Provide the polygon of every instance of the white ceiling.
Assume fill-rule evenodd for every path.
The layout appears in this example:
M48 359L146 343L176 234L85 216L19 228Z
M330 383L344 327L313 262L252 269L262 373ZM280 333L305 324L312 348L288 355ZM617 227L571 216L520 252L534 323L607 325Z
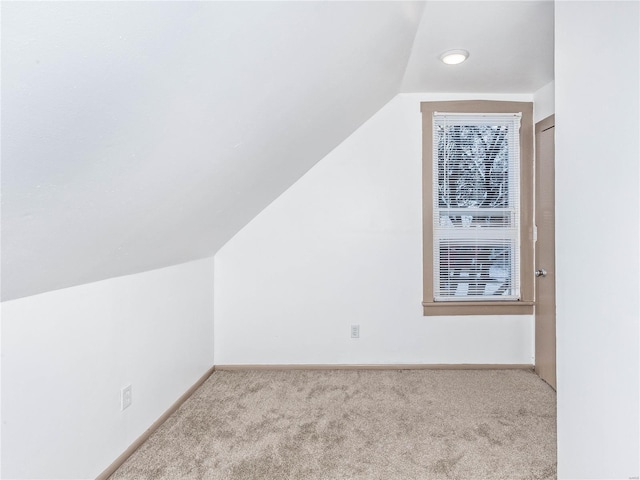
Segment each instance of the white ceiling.
M554 18L554 5L552 1L477 1L428 1L425 6L421 23L419 27L401 88L403 92L531 93L553 80ZM468 60L459 65L446 65L439 60L441 53L452 49L464 49L470 52Z
M2 296L5 300L160 267L212 255L246 223L400 91L531 92L553 79L553 7L541 2L473 2L462 9L453 2L433 2L423 3L405 2L2 2ZM434 61L442 48L470 49L470 61L455 72ZM475 20L515 24L489 37L490 24L479 30ZM470 11L468 19L453 21L452 12ZM507 62L494 59L496 49ZM526 52L520 60L515 51Z

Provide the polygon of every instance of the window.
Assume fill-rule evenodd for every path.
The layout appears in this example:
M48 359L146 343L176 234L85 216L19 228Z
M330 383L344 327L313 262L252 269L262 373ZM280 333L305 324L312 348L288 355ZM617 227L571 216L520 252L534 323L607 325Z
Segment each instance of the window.
M466 101L462 102L427 102L422 104L423 122L424 285L424 315L517 314L531 314L533 309L533 234L532 215L533 149L532 104L519 102Z

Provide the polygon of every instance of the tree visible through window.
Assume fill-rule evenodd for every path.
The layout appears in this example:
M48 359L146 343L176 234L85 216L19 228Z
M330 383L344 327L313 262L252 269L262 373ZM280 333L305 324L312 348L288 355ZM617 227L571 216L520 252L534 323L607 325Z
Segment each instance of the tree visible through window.
M518 136L520 115L499 116L434 114L434 173L437 177L437 186L434 190L434 232L435 300L476 300L480 298L519 299L517 258L519 247L519 145Z
M423 104L423 122L426 139L424 160L425 210L425 314L522 313L529 313L532 302L532 281L523 280L523 264L528 273L532 259L532 238L530 187L532 173L527 166L524 182L521 176L523 150L528 158L532 156L532 132L524 131L525 149L521 148L522 128L531 128L531 104L508 102L440 102ZM519 308L482 309L471 305L527 306L526 312ZM524 202L521 193L521 185L527 186Z

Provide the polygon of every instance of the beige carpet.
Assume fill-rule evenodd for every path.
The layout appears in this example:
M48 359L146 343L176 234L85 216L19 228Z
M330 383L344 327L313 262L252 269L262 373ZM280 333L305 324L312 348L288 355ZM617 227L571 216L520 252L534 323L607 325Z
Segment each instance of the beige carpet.
M378 479L382 480L419 479L511 480L522 479L551 479L556 477L556 431L555 392L532 372L523 370L449 371L443 370L335 371L287 371L215 372L204 384L110 479L120 479L275 479Z

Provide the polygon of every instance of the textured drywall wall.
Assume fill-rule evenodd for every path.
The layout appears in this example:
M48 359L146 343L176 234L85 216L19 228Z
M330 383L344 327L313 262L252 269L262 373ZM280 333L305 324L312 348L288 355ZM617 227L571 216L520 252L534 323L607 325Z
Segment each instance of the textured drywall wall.
M639 474L639 414L640 408L639 309L639 144L640 114L639 103L640 5L636 2L562 2L556 2L556 219L558 442L558 479L620 479L637 478Z
M216 299L215 304L216 364L256 363L359 364L428 363L498 363L529 364L533 363L533 321L531 316L461 317L422 317L422 277L421 126L420 101L469 98L532 101L532 95L435 95L403 94L395 98L251 222L216 254ZM351 324L360 324L360 339L350 339Z
M555 82L552 81L534 93L534 123L536 123L555 113Z
M89 284L2 303L2 479L93 479L112 462L200 377L213 365L213 258L181 265ZM120 388L132 384L133 403L127 410L120 412Z

